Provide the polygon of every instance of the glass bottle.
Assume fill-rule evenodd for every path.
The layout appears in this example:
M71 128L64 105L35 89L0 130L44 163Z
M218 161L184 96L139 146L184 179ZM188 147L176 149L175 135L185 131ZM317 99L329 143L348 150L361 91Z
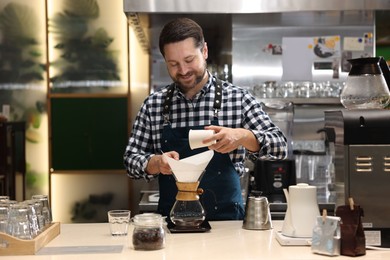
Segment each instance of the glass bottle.
M382 109L388 105L390 101L390 93L383 73L388 73L388 68L386 64L387 71L383 71L384 69L380 67L379 63L382 58L378 57L372 57L368 58L358 58L349 60L352 66L347 78L345 87L343 89L340 95L341 102L344 107L348 109Z

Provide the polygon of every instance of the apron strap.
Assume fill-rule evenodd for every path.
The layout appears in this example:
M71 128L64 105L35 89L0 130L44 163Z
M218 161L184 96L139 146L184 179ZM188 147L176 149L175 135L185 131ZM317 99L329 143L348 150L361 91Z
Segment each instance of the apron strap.
M220 79L216 78L216 82L217 84L215 86L216 90L215 91L215 96L213 108L214 110L214 117L218 118L218 112L219 112L221 108L222 98L222 81Z
M163 105L163 112L164 124L170 123L169 118L169 114L172 102L175 85L175 83L173 83L168 87L168 91L165 99ZM215 93L215 97L213 106L214 112L214 117L218 118L218 112L219 112L221 108L222 98L222 82L220 79L216 78L216 82L215 89L216 87Z
M169 118L169 114L172 101L174 91L175 83L173 83L168 87L168 91L165 99L163 105L163 112L164 124L170 123Z

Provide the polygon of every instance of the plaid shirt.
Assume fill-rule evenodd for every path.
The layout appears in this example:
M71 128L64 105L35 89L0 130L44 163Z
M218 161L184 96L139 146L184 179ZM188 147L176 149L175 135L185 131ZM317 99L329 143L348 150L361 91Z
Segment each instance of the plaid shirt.
M220 126L234 128L243 128L251 130L256 137L260 145L260 149L256 154L256 158L279 159L284 159L287 155L287 142L285 136L277 126L273 124L268 115L262 110L261 106L249 92L230 83L222 81L222 100L221 109L218 114L218 121ZM164 122L163 109L163 105L169 85L147 97L137 115L128 144L125 151L124 158L124 164L130 178L138 179L142 178L149 180L159 175L148 175L145 171L148 161L154 154L159 154L161 150L161 141ZM169 117L172 128L181 127L188 127L204 125L210 125L214 117L214 111L213 106L215 95L215 77L210 76L208 82L198 94L191 100L187 99L180 91L177 87L175 87ZM244 166L243 162L247 152L244 147L240 147L229 154L229 155L237 171L241 175L244 171Z

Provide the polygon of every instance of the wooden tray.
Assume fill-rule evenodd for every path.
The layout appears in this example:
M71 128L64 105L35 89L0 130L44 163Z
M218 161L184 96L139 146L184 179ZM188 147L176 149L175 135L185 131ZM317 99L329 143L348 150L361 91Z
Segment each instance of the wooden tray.
M41 233L32 240L25 240L19 239L4 233L0 232L0 256L11 255L35 255L38 250L40 249L60 234L60 223L52 223Z

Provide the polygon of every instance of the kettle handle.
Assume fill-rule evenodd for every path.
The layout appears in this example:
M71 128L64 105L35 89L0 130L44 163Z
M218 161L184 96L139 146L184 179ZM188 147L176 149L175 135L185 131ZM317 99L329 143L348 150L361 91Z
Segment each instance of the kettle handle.
M267 225L265 224L269 223L271 215L270 217L270 204L271 203L267 202L267 211L266 218L262 223L262 225Z

